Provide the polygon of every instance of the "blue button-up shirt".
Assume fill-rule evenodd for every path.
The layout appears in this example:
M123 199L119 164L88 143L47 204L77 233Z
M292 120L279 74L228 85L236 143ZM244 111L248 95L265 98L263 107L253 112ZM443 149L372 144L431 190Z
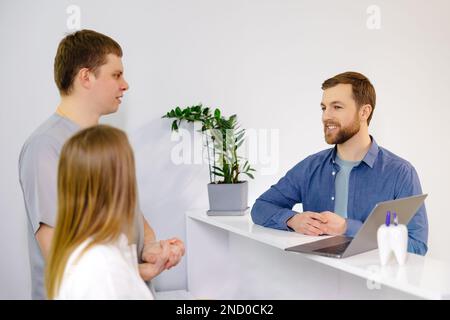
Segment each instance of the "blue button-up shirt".
M335 160L337 150L336 146L310 156L299 163L274 185L257 199L251 211L253 221L257 224L267 227L290 231L286 221L297 213L291 210L295 204L302 203L304 211L322 212L327 211L334 212L335 202L335 177L340 168ZM346 235L353 237L359 229L377 203L389 200L422 194L420 182L416 171L410 163L378 145L371 136L372 142L369 150L359 165L353 168L350 174L348 195L347 226ZM428 225L426 209L423 204L408 224L408 252L424 255L427 251Z

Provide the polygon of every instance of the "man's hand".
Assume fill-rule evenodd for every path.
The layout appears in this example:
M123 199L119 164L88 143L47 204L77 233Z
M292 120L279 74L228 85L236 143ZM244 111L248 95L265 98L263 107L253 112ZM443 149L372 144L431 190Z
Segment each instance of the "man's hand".
M182 257L185 253L185 247L183 241L177 238L173 238L166 240L169 242L170 248L170 255L168 260L165 266L166 269L169 269L178 264Z
M287 225L295 231L307 235L317 236L321 235L325 233L323 228L327 222L327 218L321 214L314 212L307 211L305 212L296 214L287 221Z
M141 258L145 262L139 265L139 270L142 278L147 281L155 277L166 269L169 269L178 264L185 252L185 248L183 242L177 238L172 238L167 240L155 241L156 236L153 230L143 216L144 226L144 246Z
M151 280L165 270L171 254L171 250L169 241L165 240L156 241L145 244L142 255L142 259L144 263L139 264L139 271L142 278L146 281Z
M142 260L149 263L155 263L164 262L164 269L159 272L158 274L165 269L169 269L177 265L185 253L185 247L183 241L177 238L172 238L167 240L157 241L150 242L144 245L142 256ZM167 253L163 249L163 243L167 248Z
M347 224L345 219L338 215L332 212L328 211L323 211L320 215L324 217L327 221L326 224L322 225L321 231L322 230L324 234L333 235L341 235L345 233L347 229Z

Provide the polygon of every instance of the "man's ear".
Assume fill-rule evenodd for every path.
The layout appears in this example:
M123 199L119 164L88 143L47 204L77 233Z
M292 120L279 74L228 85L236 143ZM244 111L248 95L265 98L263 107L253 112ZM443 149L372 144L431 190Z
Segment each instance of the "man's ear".
M366 104L360 107L360 116L363 121L367 122L367 120L371 114L373 109L371 105L370 104Z
M94 77L93 73L87 68L83 68L81 69L80 69L77 75L77 79L78 79L81 86L86 89L90 89L92 85L92 81Z

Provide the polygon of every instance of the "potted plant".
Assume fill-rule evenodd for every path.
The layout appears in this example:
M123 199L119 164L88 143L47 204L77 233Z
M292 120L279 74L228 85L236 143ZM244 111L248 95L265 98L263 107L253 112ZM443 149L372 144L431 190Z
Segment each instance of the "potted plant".
M199 105L188 107L182 109L178 107L169 111L163 118L167 118L174 119L171 126L172 131L178 131L180 124L184 121L193 123L198 122L202 126L200 130L205 138L205 145L207 153L210 181L208 185L208 194L210 207L209 214L221 215L219 214L236 215L243 214L248 207L248 182L239 179L243 173L254 180L252 172L256 171L250 165L247 160L238 155L237 150L242 145L245 140L245 129L241 129L237 121L237 116L233 115L228 118L223 116L221 111L217 107L212 114L210 107L203 107L201 103Z

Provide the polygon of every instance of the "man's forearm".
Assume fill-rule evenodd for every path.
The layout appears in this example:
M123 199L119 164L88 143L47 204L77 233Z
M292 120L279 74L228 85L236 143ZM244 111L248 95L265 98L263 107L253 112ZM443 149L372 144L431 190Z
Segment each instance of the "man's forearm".
M39 228L35 236L41 250L42 255L46 261L48 257L48 256L50 252L52 239L53 239L54 232L54 228L47 225L43 223L41 223Z
M144 229L144 244L149 243L156 241L156 237L155 233L151 227L146 220L145 216L143 217Z
M272 228L284 230L288 230L288 227L286 223L295 213L288 207L284 207L281 205L272 203L266 200L258 199L253 206L251 212L252 219L254 223L267 227Z
M138 265L139 269L139 273L141 277L144 281L149 281L161 273L164 269L162 266L154 264L146 263L142 263Z
M424 255L426 254L428 249L427 245L423 242L418 240L416 240L410 237L408 237L408 247L407 251L411 253L414 253L420 255Z
M139 264L139 271L141 278L145 281L150 281L162 271L161 266L154 263L143 262ZM156 236L153 230L150 226L146 220L145 216L143 216L144 236L144 251L146 245L150 245L150 243L154 243L156 240Z

